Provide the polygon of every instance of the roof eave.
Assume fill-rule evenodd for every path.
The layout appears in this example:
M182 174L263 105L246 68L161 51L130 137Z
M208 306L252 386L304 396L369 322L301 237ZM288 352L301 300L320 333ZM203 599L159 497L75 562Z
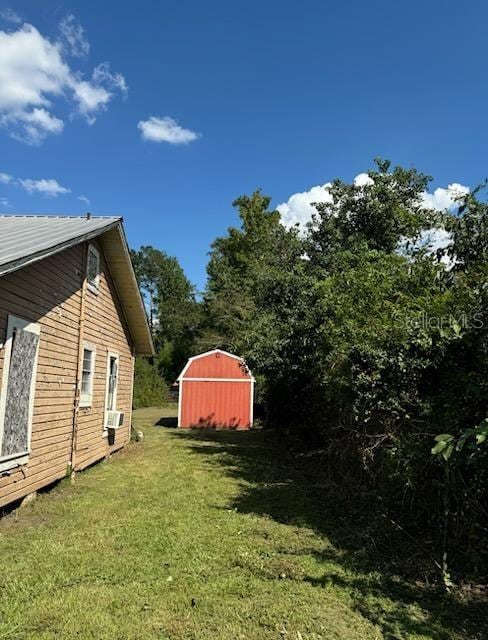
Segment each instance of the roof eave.
M137 292L137 297L141 314L143 315L145 322L145 329L147 344L147 348L143 349L138 352L138 355L146 356L150 357L155 355L155 350L144 303L140 288L135 273L124 228L121 220L118 226L118 228L121 239L130 268L133 284Z
M110 261L110 256L108 256L108 262L112 277L133 342L136 354L143 356L155 356L155 351L143 300L135 274L123 226L121 220L114 230L117 234L127 271L125 274L127 281L122 288L115 267L115 260ZM110 253L110 245L107 244L104 248L104 254ZM104 235L108 242L108 234L103 234L101 239L103 245ZM134 309L137 317L134 319Z

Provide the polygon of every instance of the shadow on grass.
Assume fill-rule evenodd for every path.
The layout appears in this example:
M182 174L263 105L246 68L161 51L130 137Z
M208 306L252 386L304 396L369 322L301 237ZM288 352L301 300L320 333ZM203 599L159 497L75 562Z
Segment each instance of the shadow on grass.
M161 426L167 428L177 428L177 426L178 422L177 417L170 416L172 417L161 417L155 424L155 426Z
M267 516L279 523L310 528L332 544L333 548L318 553L314 548L304 552L315 555L319 561L332 567L320 577L304 575L299 578L318 588L332 586L347 592L357 610L366 618L378 626L387 640L406 639L416 636L441 640L455 638L488 639L487 602L466 601L455 595L446 594L436 587L430 587L418 579L425 577L425 568L431 560L429 551L410 539L384 516L378 502L359 488L356 496L346 496L329 476L321 456L290 456L276 436L269 432L197 431L175 432L175 436L185 440L193 453L205 456L211 464L221 465L230 476L246 483L238 497L228 506L240 512ZM412 605L418 605L421 609L414 612Z

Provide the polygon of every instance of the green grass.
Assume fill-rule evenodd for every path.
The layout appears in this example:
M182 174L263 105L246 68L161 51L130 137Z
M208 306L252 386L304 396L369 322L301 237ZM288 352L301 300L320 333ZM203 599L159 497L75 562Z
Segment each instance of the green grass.
M74 485L66 481L0 522L0 639L72 639L269 640L475 639L488 637L486 604L468 603L398 578L382 561L384 542L372 539L366 522L330 495L330 489L308 470L308 461L294 469L285 463L272 435L256 432L181 432L172 428L174 408L138 410L134 424L145 432L144 442L131 445L110 459L78 475Z

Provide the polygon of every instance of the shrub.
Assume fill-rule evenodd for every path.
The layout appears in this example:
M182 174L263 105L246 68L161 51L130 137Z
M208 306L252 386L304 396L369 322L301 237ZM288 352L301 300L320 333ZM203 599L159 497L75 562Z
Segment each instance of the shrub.
M154 365L150 363L148 359L141 357L137 357L135 364L135 376L134 385L133 408L136 409L149 406L160 405L167 401L169 396L167 386Z

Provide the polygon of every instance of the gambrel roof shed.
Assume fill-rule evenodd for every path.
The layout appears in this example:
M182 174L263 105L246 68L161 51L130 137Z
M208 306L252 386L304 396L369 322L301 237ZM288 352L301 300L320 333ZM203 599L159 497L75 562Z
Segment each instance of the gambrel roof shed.
M178 426L186 428L191 427L249 429L253 422L253 410L254 378L242 358L218 348L190 358L178 379L179 385L179 401Z
M112 276L128 327L131 334L136 352L141 355L152 355L154 350L143 302L134 272L122 223L122 217L93 217L89 216L77 217L70 216L0 215L0 277L33 263L95 238L99 239Z

